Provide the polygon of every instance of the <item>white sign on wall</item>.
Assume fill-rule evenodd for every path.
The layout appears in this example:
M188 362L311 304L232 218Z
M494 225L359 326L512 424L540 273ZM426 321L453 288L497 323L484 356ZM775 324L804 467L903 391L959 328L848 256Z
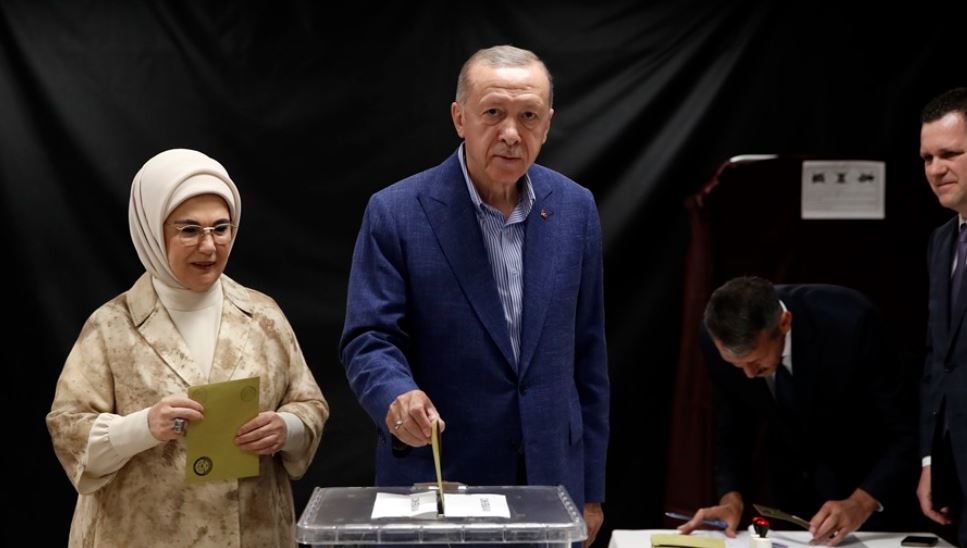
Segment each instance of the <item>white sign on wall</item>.
M802 194L801 209L802 219L885 219L885 163L874 161L804 161L802 167Z

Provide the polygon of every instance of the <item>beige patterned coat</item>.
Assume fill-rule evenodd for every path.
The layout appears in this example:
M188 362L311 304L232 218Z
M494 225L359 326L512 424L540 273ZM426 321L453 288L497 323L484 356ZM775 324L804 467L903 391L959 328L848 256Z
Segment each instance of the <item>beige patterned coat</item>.
M221 322L210 378L203 376L145 274L127 291L99 308L86 322L64 366L47 422L56 454L76 488L81 477L90 428L100 413L128 414L149 407L166 395L185 394L189 386L259 375L261 410L287 411L299 417L305 425L309 444L302 454L281 453L260 457L260 473L257 477L189 485L184 482L185 446L183 440L169 441L132 457L109 481L92 492L80 492L71 527L70 546L294 546L294 510L289 478L301 478L314 456L329 408L303 357L294 334L282 312L272 299L222 276L224 300Z

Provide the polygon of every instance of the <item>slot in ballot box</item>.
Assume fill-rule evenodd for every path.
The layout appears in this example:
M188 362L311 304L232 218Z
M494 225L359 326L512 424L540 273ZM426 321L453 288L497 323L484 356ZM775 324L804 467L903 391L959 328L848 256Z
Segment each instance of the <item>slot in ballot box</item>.
M371 518L377 493L408 494L415 492L413 487L348 487L316 488L297 523L296 538L298 542L309 545L441 544L508 544L519 543L567 546L587 538L587 528L582 516L563 486L515 486L481 487L460 487L459 493L504 495L511 517L452 517L436 516Z

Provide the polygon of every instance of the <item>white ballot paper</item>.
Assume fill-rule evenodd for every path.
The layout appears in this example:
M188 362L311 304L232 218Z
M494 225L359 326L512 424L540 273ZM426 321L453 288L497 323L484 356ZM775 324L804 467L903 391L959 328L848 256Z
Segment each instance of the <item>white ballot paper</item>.
M408 494L377 493L370 519L389 517L406 517L431 518L437 516L437 500L435 490ZM489 494L448 494L444 493L445 517L494 517L511 518L505 495Z

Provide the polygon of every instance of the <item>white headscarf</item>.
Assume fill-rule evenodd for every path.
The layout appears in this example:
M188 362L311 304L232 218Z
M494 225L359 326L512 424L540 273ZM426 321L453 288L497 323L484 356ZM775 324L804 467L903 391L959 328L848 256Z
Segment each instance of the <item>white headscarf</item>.
M169 214L187 199L204 194L214 194L223 198L228 206L232 224L239 226L241 206L239 193L224 167L213 159L199 152L186 149L172 149L160 153L148 160L137 173L132 182L129 210L129 223L132 239L140 259L147 271L164 284L172 288L186 289L175 277L168 263L163 225ZM233 244L237 228L233 232Z

